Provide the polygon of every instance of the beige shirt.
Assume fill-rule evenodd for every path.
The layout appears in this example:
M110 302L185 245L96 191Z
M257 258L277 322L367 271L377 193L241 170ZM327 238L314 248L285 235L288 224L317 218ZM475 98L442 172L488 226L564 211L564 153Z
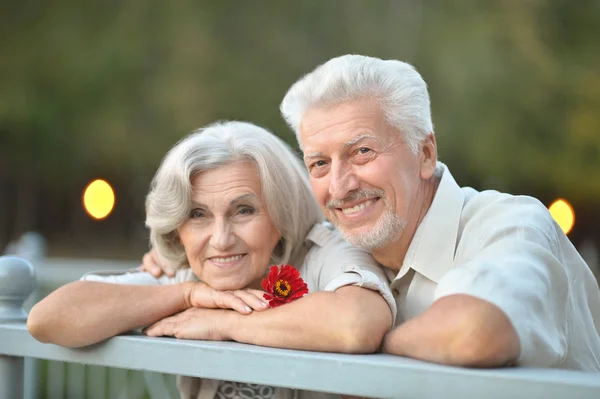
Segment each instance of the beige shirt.
M392 295L386 275L369 253L363 250L353 247L342 239L337 232L333 230L329 224L316 224L307 235L302 249L296 257L288 263L297 268L308 287L310 292L323 291L334 291L342 286L353 285L378 291L390 306L394 320L396 316L396 302ZM127 273L97 272L86 274L82 279L89 281L96 281L125 284L162 285L198 280L189 267L178 271L175 277L162 276L158 279L147 273L134 270ZM178 388L183 399L213 399L221 381L186 377L178 377ZM273 397L278 399L291 398L315 399L320 398L339 398L339 395L279 388L275 388L275 393Z
M491 302L504 311L517 331L521 345L520 365L600 371L600 290L592 273L572 244L552 218L544 205L532 197L514 196L493 191L478 192L470 187L460 188L444 164L444 172L432 205L413 238L402 266L397 275L387 269L398 310L397 324L421 314L438 298L453 294L468 294Z

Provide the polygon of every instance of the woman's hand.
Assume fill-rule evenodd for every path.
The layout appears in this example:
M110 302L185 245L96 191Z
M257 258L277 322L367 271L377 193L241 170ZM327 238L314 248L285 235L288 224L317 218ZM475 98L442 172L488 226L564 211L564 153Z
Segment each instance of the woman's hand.
M222 327L228 320L233 312L219 309L218 310L212 309L191 308L177 314L160 320L143 330L143 333L150 337L171 336L182 339L207 340L219 341L230 340L229 336L225 335L225 331Z
M204 283L200 282L189 282L186 293L186 303L188 308L203 308L214 309L218 308L225 309L232 309L242 314L249 314L255 311L262 311L268 309L269 305L263 298L263 292L258 290L250 289L246 289L231 291L224 291L216 290Z
M237 311L242 314L249 314L253 311L262 311L268 309L269 305L263 298L264 292L252 289L244 289L232 291L222 291L216 290L203 283L190 283L186 292L186 303L187 307L232 309ZM175 276L177 265L160 256L156 250L152 249L143 256L143 262L139 269L150 273L155 277L160 277L163 273L170 277Z
M177 264L174 263L160 256L156 250L153 248L142 257L142 263L139 268L140 270L148 272L158 279L163 273L172 278L176 274Z

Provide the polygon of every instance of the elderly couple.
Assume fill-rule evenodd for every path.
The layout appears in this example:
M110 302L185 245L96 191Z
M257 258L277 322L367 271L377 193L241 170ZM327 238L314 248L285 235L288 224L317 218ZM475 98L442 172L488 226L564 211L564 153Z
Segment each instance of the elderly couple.
M403 62L348 54L331 60L295 82L282 101L281 112L299 139L304 165L281 139L262 128L245 122L216 123L192 133L168 152L154 178L146 203L146 224L150 228L153 250L144 257L144 270L117 275L93 274L56 290L33 308L27 324L32 335L41 341L72 347L86 346L141 326L147 335L206 340L229 340L273 347L351 353L384 352L448 365L483 367L510 365L564 368L600 372L600 292L592 273L543 205L534 198L458 186L447 167L438 161L426 83L413 67ZM270 308L259 285L273 263L294 265L309 288L309 295L279 307ZM180 378L179 388L184 398L218 398L235 396L241 390L254 390L261 397L288 397L290 390L220 381ZM315 397L322 394L299 392L301 397Z

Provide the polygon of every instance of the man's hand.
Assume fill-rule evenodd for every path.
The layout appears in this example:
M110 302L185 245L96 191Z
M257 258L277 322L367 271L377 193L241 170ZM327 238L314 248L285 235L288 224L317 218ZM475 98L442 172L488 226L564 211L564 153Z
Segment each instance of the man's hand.
M231 339L225 332L224 326L232 319L229 317L233 312L228 310L216 309L212 309L190 308L178 314L163 319L153 324L144 330L144 334L151 337L168 336L172 336L182 339L225 341Z
M156 250L153 248L142 257L142 263L138 269L144 271L151 273L154 277L160 277L163 273L170 277L175 276L177 268L176 264L160 256Z
M228 309L232 309L242 314L249 314L253 311L262 311L268 309L269 305L263 298L263 292L258 290L250 289L231 291L222 291L216 290L204 283L200 282L191 282L187 284L186 295L186 304L188 308Z

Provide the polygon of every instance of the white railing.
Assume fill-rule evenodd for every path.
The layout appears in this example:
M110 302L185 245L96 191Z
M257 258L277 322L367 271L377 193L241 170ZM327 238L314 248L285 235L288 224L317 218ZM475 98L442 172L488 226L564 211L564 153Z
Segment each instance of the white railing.
M23 396L23 358L27 357L98 366L103 366L224 380L236 381L369 397L446 398L482 397L489 398L600 398L600 374L550 369L512 368L489 370L479 370L442 366L400 357L381 354L371 355L350 355L275 349L235 343L181 340L169 338L151 338L136 334L123 335L86 348L72 349L37 342L28 334L25 323L26 316L22 309L23 302L34 288L34 269L28 262L16 257L0 257L0 398L19 398Z

